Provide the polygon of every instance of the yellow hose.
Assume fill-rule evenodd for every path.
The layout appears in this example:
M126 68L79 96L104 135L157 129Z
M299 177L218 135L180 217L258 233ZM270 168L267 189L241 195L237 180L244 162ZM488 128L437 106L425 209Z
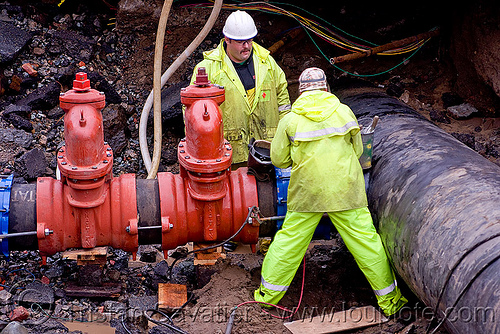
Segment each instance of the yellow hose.
M166 0L163 5L157 31L154 62L153 87L154 105L154 145L152 167L147 177L149 179L155 179L161 157L162 135L161 110L161 78L160 74L162 69L162 54L167 21L169 13L173 0Z
M153 82L153 89L149 95L143 109L139 127L139 139L142 157L148 173L147 179L152 179L156 177L161 155L162 130L161 125L161 89L170 77L193 51L194 51L205 38L213 27L222 7L223 0L216 0L210 16L205 25L198 35L176 60L170 66L160 78L162 57L163 43L167 18L172 2L171 0L166 0L163 7L158 28L155 50L155 58ZM153 161L151 162L147 145L146 133L147 127L147 121L152 103L154 107L154 140Z

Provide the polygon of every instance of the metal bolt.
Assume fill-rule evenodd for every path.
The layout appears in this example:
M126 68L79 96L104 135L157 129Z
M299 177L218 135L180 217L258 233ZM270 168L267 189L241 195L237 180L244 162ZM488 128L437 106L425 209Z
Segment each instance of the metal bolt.
M108 163L108 160L103 160L103 163Z
M227 149L229 152L232 148L231 147L227 147Z
M127 226L126 228L126 232L129 233L130 233L130 226Z
M111 153L107 153L107 157L111 157L112 156Z
M179 144L179 147L184 147L184 145L183 144Z
M199 163L203 162L200 160L195 161L198 163Z
M64 156L60 155L59 154L58 159L62 159L63 157Z
M170 230L171 229L175 226L174 225L170 223L169 226Z
M74 166L73 165L72 170L77 170L77 168L78 167Z
M183 138L182 137L181 142L185 142L186 140L187 139Z
M53 234L53 230L51 230L47 228L44 230L45 237L46 236Z
M221 162L221 159L216 159L216 162Z
M64 96L66 94L64 93L60 93L60 96Z
M99 167L96 166L92 166L92 169L97 169Z
M60 163L62 164L60 165L66 165L68 163L64 161Z
M100 93L99 91L99 95L105 95L105 93L101 91Z
M180 150L180 153L185 153L185 150Z
M226 158L227 157L231 155L228 153L225 154Z
M113 150L109 147L105 150L109 151Z
M190 159L190 156L185 156L185 159Z

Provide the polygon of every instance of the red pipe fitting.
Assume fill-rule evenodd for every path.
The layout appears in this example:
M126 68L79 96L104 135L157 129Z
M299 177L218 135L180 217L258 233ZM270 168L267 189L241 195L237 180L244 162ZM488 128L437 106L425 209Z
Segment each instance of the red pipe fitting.
M135 175L127 174L116 178L112 178L113 153L111 147L104 142L103 125L101 110L105 107L105 97L103 93L90 88L90 82L86 73L78 72L73 83L73 89L60 95L60 106L65 112L65 145L58 151L57 162L62 177L60 181L49 178L39 178L37 185L37 231L53 230L53 234L38 233L39 249L42 256L50 255L71 247L80 248L91 248L103 245L108 245L136 253L138 246L137 227L138 223L135 184Z
M134 258L138 247L139 225L135 174L125 174L113 179L112 172L113 154L111 148L104 141L101 110L105 107L105 95L92 89L85 73L78 73L74 82L74 89L60 96L60 104L65 113L65 145L58 152L57 161L62 177L60 181L49 178L39 178L37 185L37 234L40 253L44 257L69 248L89 248L107 245L134 253ZM185 114L186 138L182 139L178 147L180 174L158 173L160 205L160 219L156 226L161 227L162 247L165 251L190 242L215 242L227 239L237 233L248 216L249 221L233 239L252 245L254 252L259 233L259 225L255 224L249 210L258 205L256 179L247 173L246 167L231 172L232 152L231 145L223 138L223 124L219 106L224 100L224 88L210 84L204 71L201 68L195 84L181 90L181 102L187 106Z
M231 145L223 138L223 123L219 106L224 100L224 87L211 85L207 78L204 68L200 68L194 85L181 90L181 102L186 106L185 115L186 138L181 140L178 146L178 158L180 166L180 174L158 173L161 210L162 232L162 246L164 250L172 249L189 241L200 242L212 242L225 240L233 235L245 221L251 207L258 205L257 190L255 178L247 174L247 168L241 168L231 173L232 152ZM258 239L259 225L248 224L233 240L251 244L254 249Z

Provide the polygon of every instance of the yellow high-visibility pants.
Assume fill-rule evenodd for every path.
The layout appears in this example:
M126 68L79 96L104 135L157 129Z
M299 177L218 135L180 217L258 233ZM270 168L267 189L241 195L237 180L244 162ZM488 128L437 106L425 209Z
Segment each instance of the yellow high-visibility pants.
M391 315L397 312L407 301L398 288L394 273L390 265L379 235L374 227L369 210L365 207L357 209L328 213L329 217L373 289L380 307L386 315ZM266 255L262 266L260 287L253 293L256 301L277 304L286 292L301 262L323 213L299 212L288 211L282 227L277 233Z

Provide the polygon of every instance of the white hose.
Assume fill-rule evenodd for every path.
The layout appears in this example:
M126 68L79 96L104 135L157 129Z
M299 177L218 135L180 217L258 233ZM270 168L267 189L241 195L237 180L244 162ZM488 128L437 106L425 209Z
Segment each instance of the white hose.
M204 27L197 36L183 52L170 66L163 74L160 80L156 80L157 74L154 74L153 90L149 94L142 111L139 127L139 139L141 154L146 168L148 172L148 180L156 177L161 155L161 139L162 135L161 126L161 89L166 83L171 76L185 60L199 45L205 38L213 27L222 7L223 0L216 0L210 16ZM160 83L157 95L160 101L158 109L155 102L154 115L154 138L155 142L153 154L153 163L151 160L147 143L147 124L150 111L154 101L155 91L155 85L157 85L157 81L160 81ZM166 0L162 10L162 14L160 18L159 29L162 22L162 16L165 21L165 25L161 34L163 37L166 26L166 19L163 11L166 10L166 17L172 1ZM163 48L163 38L158 43L159 31L157 34L157 42L155 48L155 65L157 58L158 53L161 59L161 52ZM161 73L161 60L159 72L157 72L157 66L155 66L155 73ZM161 49L157 52L160 43ZM170 6L166 3L170 2ZM166 4L169 6L167 10Z

